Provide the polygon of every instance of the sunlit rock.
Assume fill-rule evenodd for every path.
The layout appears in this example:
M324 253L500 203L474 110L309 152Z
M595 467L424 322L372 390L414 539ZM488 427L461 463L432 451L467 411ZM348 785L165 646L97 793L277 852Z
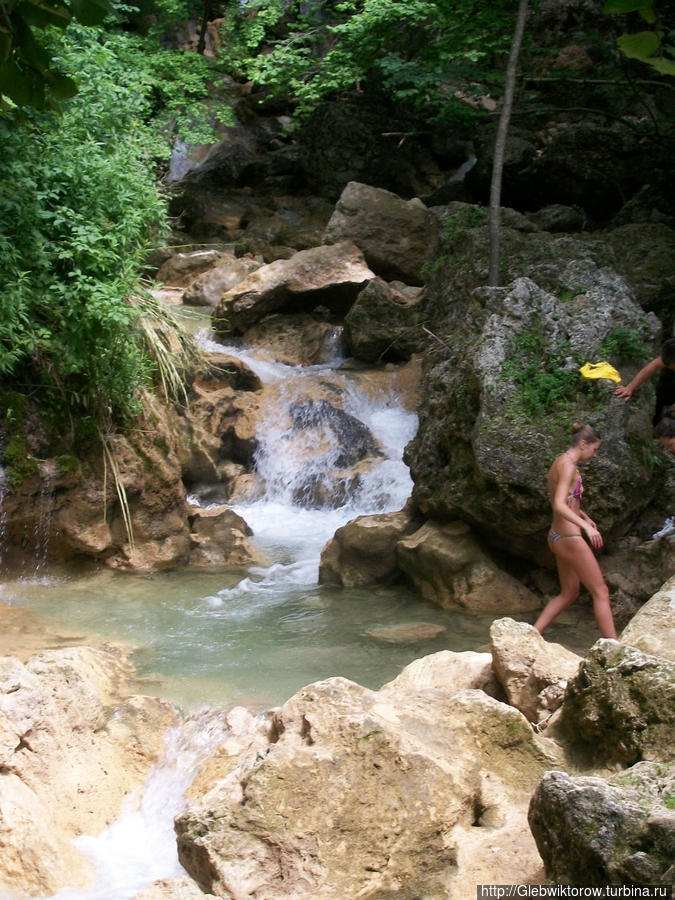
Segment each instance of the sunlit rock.
M342 241L352 241L361 249L370 268L379 276L389 281L398 280L411 285L422 285L424 265L431 259L438 240L437 221L420 199L405 200L386 190L350 180L342 193L324 233L324 244L335 244Z
M621 634L621 642L638 648L648 654L662 657L675 663L675 577L672 577L641 607Z
M260 268L223 295L213 314L213 328L221 338L229 333L240 334L269 314L282 310L288 312L310 312L318 306L326 307L335 313L343 315L349 309L360 289L374 276L357 245L346 241L330 246L322 246L296 252L291 259L278 260Z
M453 695L441 689L419 693L377 693L338 677L304 687L273 715L268 748L243 754L237 769L226 765L224 779L176 818L180 861L203 889L224 896L310 900L412 893L433 897L463 895L479 870L488 883L500 874L507 880L523 880L539 871L540 861L525 821L528 797L544 770L559 758L553 744L535 735L523 715L476 690ZM490 846L502 846L503 852L497 859Z
M491 648L494 671L505 691L509 703L517 708L532 722L539 722L550 716L562 703L568 681L575 676L582 661L580 657L558 644L548 642L530 625L507 618L494 621L490 629Z
M494 674L491 654L471 651L456 652L444 650L418 658L405 667L394 680L384 685L380 690L381 695L395 694L403 696L407 693L422 693L439 690L449 695L468 689L481 690L490 696L500 699L505 695Z

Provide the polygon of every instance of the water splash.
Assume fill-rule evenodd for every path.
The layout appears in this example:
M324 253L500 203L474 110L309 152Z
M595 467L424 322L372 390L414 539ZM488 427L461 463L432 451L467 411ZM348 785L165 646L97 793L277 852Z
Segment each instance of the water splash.
M182 725L169 729L165 735L163 756L150 773L143 788L140 800L137 794L129 794L120 817L97 836L80 836L73 841L75 845L96 867L96 880L89 890L66 888L53 895L53 900L128 900L157 880L185 874L178 860L173 823L185 804L184 795L204 762L232 732L224 716L216 711L206 710L191 716Z

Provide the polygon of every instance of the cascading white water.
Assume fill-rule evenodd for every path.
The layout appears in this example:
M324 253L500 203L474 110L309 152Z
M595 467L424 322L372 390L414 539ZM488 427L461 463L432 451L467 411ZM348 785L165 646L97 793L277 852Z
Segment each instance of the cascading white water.
M132 794L127 796L121 816L96 837L84 836L75 839L74 843L81 853L94 863L97 874L93 885L87 891L66 887L53 896L52 900L128 900L158 879L185 874L178 860L173 826L174 818L184 808L183 796L203 763L229 735L230 731L224 717L210 710L188 718L181 726L170 728L164 736L164 754L149 774L140 796Z
M316 589L319 559L322 547L340 525L360 514L390 511L402 507L410 494L411 480L401 458L405 443L415 434L416 415L401 408L394 392L371 393L356 388L350 375L337 371L338 359L324 366L294 367L276 363L250 351L221 346L205 340L206 348L236 355L249 365L269 388L272 400L261 422L257 437L256 472L265 491L259 500L234 506L253 529L255 540L270 564L251 568L245 579L202 598L191 612L195 626L203 621L212 633L223 621L230 635L239 621L247 622L285 606L285 621L279 621L275 643L280 654L286 652L281 631L287 627L302 631L315 599L307 595ZM76 840L77 847L96 864L96 883L87 892L68 888L55 895L54 900L126 900L155 880L182 873L176 853L173 819L183 806L183 795L202 762L227 736L220 719L212 714L205 719L189 719L185 727L168 731L165 759L152 770L140 798L131 796L120 818L96 837L84 836ZM335 486L334 473L341 449L331 445L334 412L316 391L317 382L341 397L338 426L352 430L360 440L373 440L379 455L369 461L341 498L341 505L296 504L299 495L305 497L307 484L329 499ZM289 420L289 410L305 403L315 428L304 430L302 414L296 414L296 428ZM271 667L282 665L269 649L257 651ZM352 649L347 644L340 655L345 664Z

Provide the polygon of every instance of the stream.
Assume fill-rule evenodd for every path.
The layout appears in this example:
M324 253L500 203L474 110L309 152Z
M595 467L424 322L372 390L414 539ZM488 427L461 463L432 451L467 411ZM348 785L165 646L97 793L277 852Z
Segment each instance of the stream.
M96 863L97 881L87 893L68 888L55 895L60 900L126 900L156 879L180 873L172 826L185 792L201 763L225 736L223 717L207 713L205 707L245 706L257 714L282 703L305 684L339 674L374 690L393 678L413 659L442 649L473 650L486 645L492 616L449 612L422 600L405 586L344 590L317 584L320 552L337 528L358 515L400 510L413 486L401 454L418 426L413 402L393 372L386 377L353 372L336 352L321 366L288 367L250 349L218 346L204 333L199 337L207 349L235 353L260 376L274 399L262 418L255 469L265 491L259 498L233 506L253 529L253 541L265 562L239 573L176 571L147 576L125 574L104 569L48 571L42 547L33 572L0 585L0 602L26 607L52 623L55 632L67 636L69 630L122 642L132 648L141 693L163 696L184 710L184 726L167 732L165 757L153 768L141 797L130 797L121 817L100 835L79 837L75 844ZM329 487L336 460L334 447L307 443L287 425L288 407L314 392L318 383L342 394L344 411L368 428L383 453L363 474L338 508L297 505L308 484ZM433 640L391 643L367 633L382 627L430 622L446 629Z

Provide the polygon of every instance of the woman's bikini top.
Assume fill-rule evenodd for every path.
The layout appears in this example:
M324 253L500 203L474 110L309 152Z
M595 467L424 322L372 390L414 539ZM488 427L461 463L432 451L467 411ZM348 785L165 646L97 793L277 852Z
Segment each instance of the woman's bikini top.
M568 505L571 505L574 500L581 502L581 499L584 491L582 478L578 468L576 470L577 480L575 485L568 495L567 500Z

